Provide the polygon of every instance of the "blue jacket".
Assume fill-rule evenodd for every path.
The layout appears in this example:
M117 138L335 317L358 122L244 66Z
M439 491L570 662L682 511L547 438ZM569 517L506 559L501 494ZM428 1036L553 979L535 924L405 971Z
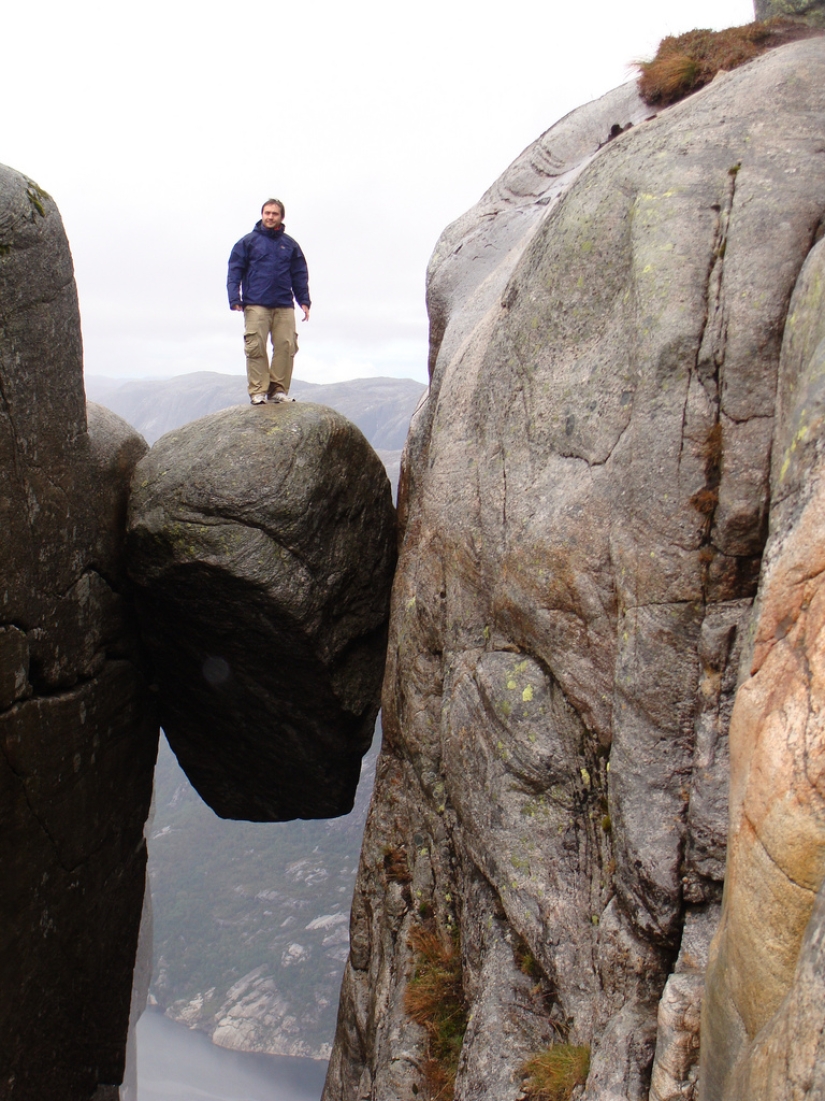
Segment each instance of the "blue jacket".
M283 226L273 229L266 229L259 220L253 231L237 242L233 248L229 260L227 286L230 307L240 304L263 306L269 308L293 306L293 297L301 305L310 306L307 263L298 243L284 232Z

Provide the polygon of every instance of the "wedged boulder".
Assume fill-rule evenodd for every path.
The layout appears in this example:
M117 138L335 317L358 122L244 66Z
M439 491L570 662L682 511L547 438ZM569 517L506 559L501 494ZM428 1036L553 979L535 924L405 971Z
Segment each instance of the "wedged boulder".
M388 481L381 462L358 429L327 407L299 403L262 407L233 407L194 422L159 439L135 471L129 515L129 564L146 643L154 659L163 727L184 770L205 801L222 817L263 821L331 817L351 810L362 757L372 738L385 660L389 596L396 556L395 515Z
M629 89L567 117L523 154L473 210L441 236L429 271L432 381L428 400L413 420L400 487L402 542L394 591L383 707L384 745L353 910L352 948L325 1098L413 1098L426 1089L427 1043L407 1014L404 991L417 963L416 929L460 933L469 1022L457 1071L455 1098L517 1101L529 1034L511 1013L507 1044L473 1027L492 1005L524 1005L515 982L510 1000L500 992L508 977L474 912L481 881L493 889L488 919L544 984L544 1012L556 1040L591 1047L587 1101L648 1099L653 1071L659 1101L693 1095L703 954L720 905L727 823L727 730L767 532L780 348L790 294L825 217L825 39L815 38L767 54L648 121L639 122ZM393 891L403 853L406 894ZM486 1086L477 1068L494 1065Z
M149 807L158 734L157 716L138 661L136 628L123 592L123 551L126 498L132 471L147 445L123 420L95 406L86 411L83 387L80 324L68 242L54 201L28 177L0 166L0 575L3 587L0 614L0 1092L9 1101L86 1101L93 1096L113 1096L123 1073L133 971L144 888L146 855L143 828Z

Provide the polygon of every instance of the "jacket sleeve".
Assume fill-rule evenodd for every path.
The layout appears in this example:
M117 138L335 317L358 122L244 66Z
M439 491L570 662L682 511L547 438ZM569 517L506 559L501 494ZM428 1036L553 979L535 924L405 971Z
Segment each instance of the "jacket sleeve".
M241 238L234 246L231 253L228 266L227 289L230 307L241 304L241 285L247 269L248 260L245 239Z
M290 274L293 293L296 300L301 306L311 306L308 281L308 266L301 249L296 243L290 262Z

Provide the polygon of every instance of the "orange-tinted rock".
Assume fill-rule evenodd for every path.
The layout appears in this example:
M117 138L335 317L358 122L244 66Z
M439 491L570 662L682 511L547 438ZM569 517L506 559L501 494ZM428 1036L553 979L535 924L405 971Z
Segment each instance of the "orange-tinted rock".
M731 823L723 918L712 952L703 1029L703 1095L707 1098L791 1098L793 1081L778 1070L789 1057L787 1044L803 1046L812 1059L810 1037L821 1033L825 1018L822 1008L802 1019L793 989L802 942L825 871L825 462L825 242L812 251L799 280L789 309L780 380L780 417L773 465L771 531L760 584L750 674L739 689L731 722ZM789 1035L787 1017L796 1016L793 1040Z

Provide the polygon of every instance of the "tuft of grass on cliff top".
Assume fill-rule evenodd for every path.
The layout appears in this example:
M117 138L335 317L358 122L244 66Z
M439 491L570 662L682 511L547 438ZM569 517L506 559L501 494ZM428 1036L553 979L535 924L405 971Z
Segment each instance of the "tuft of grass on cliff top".
M676 36L668 36L661 41L655 57L649 61L637 61L633 63L640 71L638 86L642 100L653 106L668 106L706 85L721 71L730 71L752 60L769 49L803 38L823 33L802 22L784 17L777 17L719 31L698 29Z

